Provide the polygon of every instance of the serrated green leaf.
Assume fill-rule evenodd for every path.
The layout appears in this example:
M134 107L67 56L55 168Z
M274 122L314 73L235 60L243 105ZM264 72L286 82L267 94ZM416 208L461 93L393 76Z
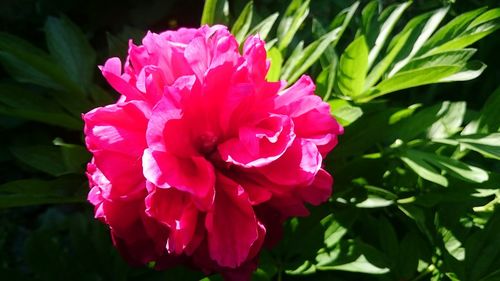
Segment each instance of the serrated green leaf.
M362 92L367 71L368 61L368 51L364 36L359 36L348 46L340 58L337 76L337 85L343 95L356 99Z
M231 33L235 35L237 41L241 44L245 38L250 28L252 22L253 10L253 1L249 1L245 6L237 19L234 23L231 29Z
M283 50L290 44L293 38L300 27L309 14L309 8L310 0L303 1L301 0L293 0L287 8L279 24L277 33L278 37L278 49Z

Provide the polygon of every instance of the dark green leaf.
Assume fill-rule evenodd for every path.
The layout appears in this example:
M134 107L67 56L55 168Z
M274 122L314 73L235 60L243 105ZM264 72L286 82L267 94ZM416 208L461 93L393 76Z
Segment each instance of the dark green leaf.
M46 22L45 28L47 44L52 57L54 57L65 72L72 80L82 88L82 91L86 91L91 86L94 71L96 67L95 63L96 55L88 40L80 29L68 19L64 17L60 18L49 17Z

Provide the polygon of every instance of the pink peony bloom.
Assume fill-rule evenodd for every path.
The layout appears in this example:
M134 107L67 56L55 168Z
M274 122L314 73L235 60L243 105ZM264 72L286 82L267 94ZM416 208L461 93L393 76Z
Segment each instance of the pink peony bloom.
M92 110L84 115L86 143L94 158L88 165L88 175L91 188L88 199L95 207L95 217L109 225L114 244L131 263L140 264L154 261L158 269L186 263L207 273L220 272L228 280L248 280L257 263L257 256L263 245L271 245L279 239L281 224L289 216L307 216L306 203L317 205L327 200L331 194L333 179L322 167L322 160L337 143L337 137L344 130L330 114L329 106L314 94L315 87L309 76L303 76L293 85L286 87L286 82L268 82L265 77L269 68L263 41L255 35L246 40L241 55L237 41L224 26L204 26L198 29L182 29L160 33L148 33L139 47L130 42L128 58L123 66L119 58L111 58L100 69L112 87L122 95L117 103Z

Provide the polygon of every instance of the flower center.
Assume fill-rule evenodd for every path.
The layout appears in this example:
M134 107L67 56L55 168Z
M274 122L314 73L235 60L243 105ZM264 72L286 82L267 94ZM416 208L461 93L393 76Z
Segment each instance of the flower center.
M209 155L216 150L218 139L217 135L210 131L209 131L200 135L198 139L200 149L201 153L206 154L204 155Z

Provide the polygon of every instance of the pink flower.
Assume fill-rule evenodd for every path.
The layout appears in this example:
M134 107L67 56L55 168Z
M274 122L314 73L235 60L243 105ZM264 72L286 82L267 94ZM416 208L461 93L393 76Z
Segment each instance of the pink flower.
M101 69L104 76L114 89L122 95L117 103L92 110L84 115L86 143L94 158L88 165L88 175L91 188L88 199L95 207L95 217L109 225L114 243L124 256L133 263L141 264L154 261L159 269L182 263L202 269L205 273L220 272L229 280L248 280L257 263L257 256L264 244L269 245L278 240L282 221L291 216L304 216L309 213L304 203L318 205L330 197L333 179L322 167L322 160L337 143L337 136L344 131L330 114L329 106L314 94L315 87L309 76L303 76L287 89L286 82L268 82L265 77L269 67L263 42L256 36L248 38L240 55L237 40L222 26L204 26L198 29L181 29L158 34L148 33L139 47L130 42L128 58L123 66L118 58L110 58Z

